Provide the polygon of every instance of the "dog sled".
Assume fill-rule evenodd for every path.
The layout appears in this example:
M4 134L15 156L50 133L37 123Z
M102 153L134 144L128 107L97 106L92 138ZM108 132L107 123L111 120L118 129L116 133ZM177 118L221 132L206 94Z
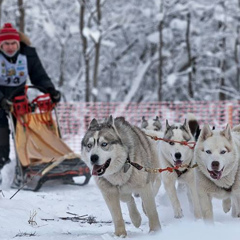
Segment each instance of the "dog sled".
M84 185L89 182L91 175L88 167L81 159L79 155L75 154L62 140L57 113L55 106L52 102L49 94L42 88L30 86L26 86L25 88L18 89L12 94L11 99L13 101L13 105L12 109L9 113L9 115L16 157L15 175L11 187L35 191L39 190L46 181L56 179L61 180L64 184ZM42 92L43 94L36 97L31 101L29 99L29 89L37 89L38 92ZM80 182L74 180L76 179L81 179ZM25 94L19 96L20 92Z

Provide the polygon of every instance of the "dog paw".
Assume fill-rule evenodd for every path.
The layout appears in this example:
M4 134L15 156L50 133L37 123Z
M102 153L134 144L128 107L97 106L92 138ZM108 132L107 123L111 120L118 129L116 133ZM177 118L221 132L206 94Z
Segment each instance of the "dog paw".
M161 225L157 225L155 226L150 228L149 233L152 234L157 233L155 232L161 231Z
M181 209L177 211L176 211L174 215L174 217L178 219L183 217L183 214Z
M231 207L231 200L229 197L228 199L224 199L222 202L223 211L226 213L230 211Z
M131 218L133 225L137 228L139 228L141 224L142 219L141 218L140 214L136 214L133 216L131 216Z
M195 211L194 214L195 219L201 219L202 217L201 211Z
M128 235L127 234L126 230L116 230L114 234L119 237L124 238Z
M236 212L232 213L232 217L235 218L240 218L240 213L234 213Z

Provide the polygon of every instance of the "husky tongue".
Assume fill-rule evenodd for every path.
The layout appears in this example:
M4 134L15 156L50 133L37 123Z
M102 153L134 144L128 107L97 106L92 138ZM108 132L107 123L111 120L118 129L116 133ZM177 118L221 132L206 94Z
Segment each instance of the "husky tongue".
M183 161L181 160L178 160L174 161L174 163L176 167L180 167L182 165Z
M104 172L103 168L104 164L102 165L94 165L92 172L92 175L98 175L102 173L103 172L104 174Z
M218 180L221 178L222 173L223 169L220 171L209 171L208 169L208 171L210 174L211 178Z
M107 168L109 167L111 159L108 159L104 164L100 165L95 165L93 166L92 175L100 176L104 174Z

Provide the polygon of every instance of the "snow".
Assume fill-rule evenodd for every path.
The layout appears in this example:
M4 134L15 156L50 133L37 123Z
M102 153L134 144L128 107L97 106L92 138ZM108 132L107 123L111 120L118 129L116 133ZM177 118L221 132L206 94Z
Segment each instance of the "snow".
M173 74L168 75L167 82L168 83L170 87L174 86L175 83L177 79L177 77L175 73L171 73Z
M10 198L16 193L17 189L11 189L9 183L10 170L14 167L13 161L3 169L4 176L3 189L0 200L0 240L7 240L13 239L18 240L32 239L37 240L69 240L73 239L84 240L103 240L120 239L113 234L114 229L109 211L93 178L90 181L87 185L83 186L63 185L60 181L47 181L38 192L20 190L11 200ZM128 235L125 239L148 240L157 240L164 239L173 240L177 239L192 240L208 240L212 239L225 240L238 240L240 235L240 229L239 227L240 219L233 219L230 213L225 214L222 209L221 200L213 199L215 225L207 225L201 220L194 220L192 212L189 209L185 190L178 190L178 193L184 214L183 219L175 219L173 216L173 211L168 198L162 185L156 199L157 207L162 227L162 231L157 233L148 233L148 221L142 210L140 198L135 198L137 205L142 217L142 225L138 229L134 227L130 221L126 206L123 202L121 205ZM90 219L95 219L95 223L90 224Z
M159 32L155 31L157 32L154 32L147 37L148 41L152 42L153 43L158 43L159 41Z
M101 35L100 31L96 30L93 30L89 28L85 27L83 30L83 33L86 38L90 38L95 42L93 43L98 43L101 36Z
M170 25L172 29L180 30L184 31L186 28L187 22L183 20L177 19L175 19L171 21Z

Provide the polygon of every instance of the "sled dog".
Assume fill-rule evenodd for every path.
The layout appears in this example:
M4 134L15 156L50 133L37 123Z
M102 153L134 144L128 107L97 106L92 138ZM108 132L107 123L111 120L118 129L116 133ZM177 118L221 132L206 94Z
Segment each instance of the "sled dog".
M115 228L115 234L118 236L126 236L127 234L120 206L120 201L126 202L129 212L131 220L135 227L139 227L141 223L141 217L132 194L139 194L143 203L144 210L149 220L149 225L150 231L156 231L161 228L155 202L155 197L156 191L153 191L156 174L141 171L129 164L129 162L135 162L142 166L150 168L159 168L157 154L147 138L140 128L133 126L122 117L119 117L114 119L110 116L108 119L100 123L95 119L92 120L88 129L82 141L81 150L82 148L82 157L91 170L93 175L107 205L111 214Z
M160 121L158 116L155 117L157 118L150 119L146 119L143 115L141 123L141 128L151 140L151 141L156 148L158 153L159 145L159 141L157 140L151 139L150 136L155 137L162 138L164 133L162 130L162 125Z
M204 220L208 222L213 222L213 210L211 201L213 197L223 199L223 209L226 213L232 208L232 217L240 217L240 163L239 165L240 157L239 153L240 149L240 124L232 129L227 125L224 130L211 130L209 125L205 124L202 129L195 149L195 160L199 167L196 169L197 185L197 192L198 192L201 209Z
M184 124L177 124L169 125L167 119L165 132L163 138L168 141L160 141L160 162L161 168L174 167L179 167L179 168L170 172L166 171L162 173L162 179L167 194L171 202L174 212L174 217L179 218L183 217L183 215L179 199L178 198L176 188L176 181L180 186L184 185L187 190L187 193L190 206L193 207L194 214L195 218L201 218L201 213L198 200L198 196L196 191L195 182L195 175L194 171L191 167L193 166L193 162L194 150L190 147L194 147L194 145L184 145L178 142L194 142L194 138L192 133L194 130L190 131L190 121L192 125L191 129L197 129L197 123L196 119L188 119L188 121L185 120ZM185 165L182 168L181 165Z

